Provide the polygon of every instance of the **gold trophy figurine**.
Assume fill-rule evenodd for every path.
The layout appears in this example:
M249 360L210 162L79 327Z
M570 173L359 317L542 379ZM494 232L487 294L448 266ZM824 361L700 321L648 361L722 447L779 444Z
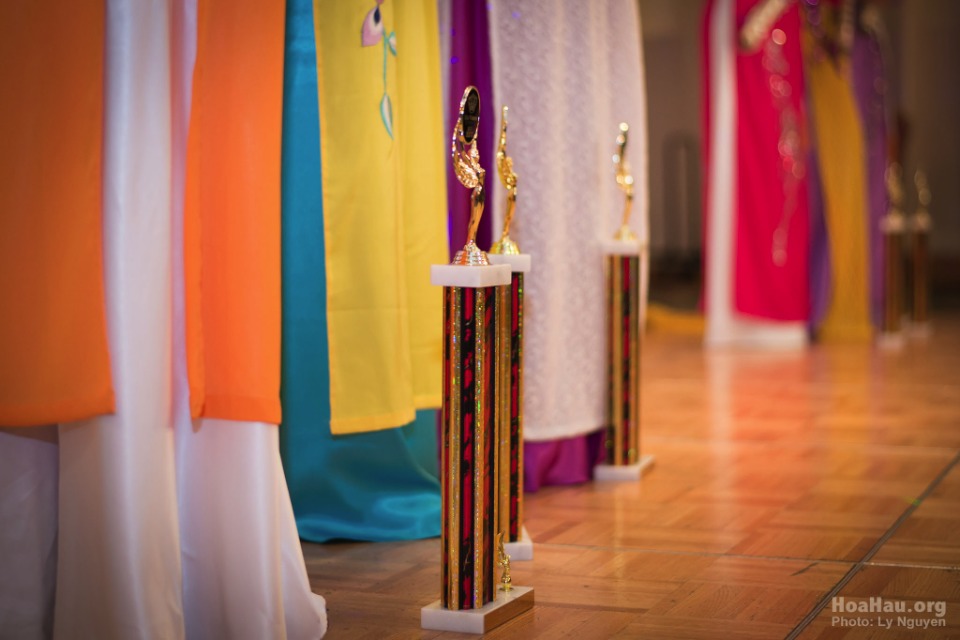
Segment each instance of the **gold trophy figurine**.
M619 128L620 132L617 138L618 150L612 159L616 166L616 182L626 196L621 228L614 235L615 240L627 242L637 242L637 238L628 225L633 203L633 187L634 181L630 171L630 166L626 158L626 152L629 126L625 123L620 123Z
M502 568L501 577L500 581L502 590L506 592L510 591L512 587L512 581L510 573L510 555L506 554L503 540L504 536L504 532L500 531L497 536L498 560L496 564Z
M460 103L459 113L452 137L451 154L456 176L465 187L472 189L471 198L471 211L466 246L455 254L452 264L457 265L482 266L489 264L486 254L475 244L476 234L483 211L485 198L484 187L485 171L480 165L476 143L476 139L479 122L480 102L478 90L473 86L467 86Z
M508 107L503 105L502 109L500 134L496 158L498 172L501 182L507 191L507 196L503 229L500 239L490 248L490 253L499 254L521 254L518 245L509 236L509 229L515 211L517 195L517 175L514 171L512 159L507 154L506 147L507 117Z

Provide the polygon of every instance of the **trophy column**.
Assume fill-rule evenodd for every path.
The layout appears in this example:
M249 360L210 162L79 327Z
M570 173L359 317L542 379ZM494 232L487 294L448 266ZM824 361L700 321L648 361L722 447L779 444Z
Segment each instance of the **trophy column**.
M488 258L491 263L508 265L512 273L510 287L504 287L503 318L498 347L498 355L500 359L499 376L501 383L501 417L499 428L499 511L500 527L504 534L505 553L513 560L533 560L533 544L523 524L524 473L523 450L523 331L524 278L531 266L531 255L521 253L517 243L510 238L509 231L516 207L518 175L513 171L513 162L506 150L508 107L503 106L499 141L496 158L499 177L507 192L503 231L499 240L491 247Z
M491 263L504 266L510 274L508 286L502 287L502 313L497 347L499 392L500 396L498 428L499 450L499 528L504 534L504 550L514 560L531 560L533 556L533 544L523 524L523 423L522 408L523 386L523 283L525 274L530 270L531 262L529 254L492 254L487 255Z
M509 557L504 553L498 517L498 429L502 402L497 392L502 387L497 336L502 336L499 321L505 317L504 305L511 280L511 269L505 265L493 265L475 243L475 235L484 204L484 171L480 166L475 141L479 112L479 95L474 87L466 88L453 138L453 160L459 181L471 189L471 216L466 244L450 265L432 265L431 284L443 286L444 309L441 471L441 599L421 609L422 628L480 634L533 607L534 596L532 588L511 586L509 574ZM495 581L494 565L503 567L499 584Z
M622 122L617 140L618 152L612 157L617 166L616 179L626 198L622 224L612 240L604 244L607 300L608 388L607 426L605 440L606 456L605 463L596 466L594 476L597 481L622 480L637 480L654 461L653 455L640 456L640 368L642 319L640 315L641 277L640 259L643 248L629 226L633 194L633 181L626 158L628 126Z

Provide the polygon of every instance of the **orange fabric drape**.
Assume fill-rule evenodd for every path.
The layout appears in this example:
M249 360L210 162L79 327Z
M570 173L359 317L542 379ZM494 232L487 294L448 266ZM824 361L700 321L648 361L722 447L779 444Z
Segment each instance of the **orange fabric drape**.
M198 35L188 147L184 223L188 368L190 380L191 409L194 416L280 423L280 177L285 3L272 0L200 0L198 7Z
M0 425L18 426L77 420L113 411L114 405L106 327L101 212L103 105L104 8L102 2L0 2L0 76L3 80L3 98L0 102L0 247Z

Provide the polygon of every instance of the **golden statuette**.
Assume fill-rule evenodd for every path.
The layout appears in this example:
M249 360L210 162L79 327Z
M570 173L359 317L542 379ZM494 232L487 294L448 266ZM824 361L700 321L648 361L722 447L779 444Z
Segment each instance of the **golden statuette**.
M512 581L510 573L510 555L506 554L503 540L504 536L504 532L502 531L497 534L497 540L498 558L497 565L502 567L500 582L500 586L503 591L508 592L512 589Z
M520 250L517 244L509 236L509 229L515 211L517 195L517 175L513 169L513 162L506 150L507 118L508 106L502 106L500 136L496 156L496 161L499 177L507 192L507 196L503 229L500 239L490 248L490 253L499 254L519 254Z
M483 211L485 198L484 187L485 171L480 165L476 142L479 121L480 101L478 90L473 86L467 86L460 103L459 113L452 137L451 152L455 173L460 182L467 188L472 189L471 198L471 213L468 228L467 242L463 249L455 254L452 264L459 265L481 266L489 264L486 254L475 244L476 234Z
M913 228L917 231L928 231L931 226L931 218L928 209L931 199L931 194L925 173L921 170L917 170L914 177L914 180L917 191L918 207L913 217Z
M620 133L617 137L618 150L612 159L616 166L616 182L625 195L625 204L621 226L614 236L615 241L636 242L637 238L628 225L633 203L633 187L634 181L630 171L630 166L626 158L626 152L629 126L625 123L620 123L619 128Z

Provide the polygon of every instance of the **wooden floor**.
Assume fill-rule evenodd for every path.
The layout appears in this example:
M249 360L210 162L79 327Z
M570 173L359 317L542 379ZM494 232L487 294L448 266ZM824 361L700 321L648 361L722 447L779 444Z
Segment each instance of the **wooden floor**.
M546 489L526 497L527 528L535 543L535 560L512 564L513 584L535 587L536 608L487 634L488 638L841 638L960 638L960 315L935 317L935 332L927 342L910 341L901 351L885 352L869 345L817 346L799 353L705 352L696 337L651 332L644 346L642 452L655 455L657 463L641 482ZM328 600L329 638L468 638L473 636L420 630L420 608L439 597L439 541L435 539L397 544L347 543L303 546L312 587ZM878 603L915 609L912 613L834 611L837 595L849 607L879 596ZM945 603L928 614L915 611L927 600ZM925 631L908 626L915 622L947 625Z

